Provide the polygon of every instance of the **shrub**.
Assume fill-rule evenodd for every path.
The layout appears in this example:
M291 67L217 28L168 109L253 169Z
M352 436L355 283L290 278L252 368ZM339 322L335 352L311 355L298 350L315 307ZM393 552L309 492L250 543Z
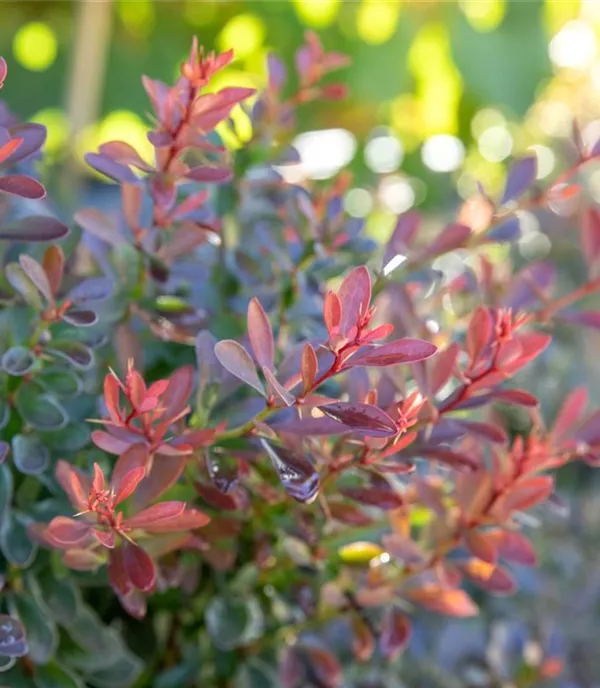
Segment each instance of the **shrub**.
M0 541L3 583L0 653L10 686L157 686L284 686L396 686L414 618L420 609L461 618L477 614L473 585L495 595L514 592L513 564L532 566L537 561L521 515L554 496L553 470L575 459L597 464L600 445L600 412L587 409L586 389L569 392L555 421L545 424L535 396L517 385L521 368L546 356L557 321L598 328L600 315L577 306L599 287L600 215L586 200L578 174L600 150L585 150L576 135L577 159L553 184L538 188L534 156L514 161L499 200L481 191L460 209L458 221L433 229L414 211L403 214L383 247L362 236L364 222L346 215L342 202L349 178L303 185L284 182L285 166L299 164L291 144L296 109L311 100L344 98L344 87L327 76L347 63L345 56L325 52L316 36L310 33L296 56L296 76L288 79L284 64L271 55L267 90L258 96L248 87L209 91L212 76L232 60L233 52L206 55L195 43L174 87L144 77L153 112L154 161L144 160L128 142L111 141L85 157L95 171L121 186L120 216L82 207L70 230L42 205L39 215L23 215L20 198L39 203L46 191L31 173L46 133L40 125L18 123L5 108L0 125L1 237L4 241L0 423ZM578 214L589 278L571 293L555 295L556 267L535 261L512 274L508 260L499 265L490 249L518 239L522 211ZM229 154L214 131L218 124L235 140L231 111L239 105L252 120L253 138ZM453 278L432 267L443 255L459 256L463 269ZM553 657L541 659L533 680L556 674L561 668ZM526 422L510 425L510 407ZM8 72L1 60L0 86Z

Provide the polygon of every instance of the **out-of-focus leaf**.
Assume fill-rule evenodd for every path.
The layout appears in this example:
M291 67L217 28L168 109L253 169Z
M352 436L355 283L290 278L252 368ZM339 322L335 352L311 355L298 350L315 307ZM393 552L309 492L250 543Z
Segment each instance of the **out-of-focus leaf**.
M257 658L252 658L241 666L236 674L234 681L234 688L280 688L276 673L270 665Z
M48 663L56 651L58 639L54 623L44 615L31 596L22 594L14 594L9 597L9 605L11 612L19 618L25 629L29 650L28 655L34 663L43 665Z
M67 368L50 368L42 370L35 376L36 383L43 387L48 392L61 398L72 398L78 396L82 389L82 382L75 372Z
M38 437L31 435L23 435L19 434L14 436L12 440L12 445L13 459L16 467L24 474L35 475L41 473L48 467L50 459L50 453Z
M80 309L72 308L65 312L62 316L63 321L75 327L90 327L97 323L98 317L94 311L86 309Z
M485 239L490 242L499 243L507 243L515 241L520 238L521 234L520 222L519 218L513 216L496 225L485 233Z
M155 578L155 569L153 561L145 551L139 546L128 543L123 546L123 560L126 572L133 585L138 589L144 591L150 590L154 584Z
M16 346L7 350L3 355L1 361L1 366L9 375L16 376L22 376L31 371L35 364L35 358L33 352L27 348L22 346Z
M9 263L5 269L5 274L7 279L10 284L23 298L28 304L37 311L42 312L43 306L39 292L22 268L16 263Z
M57 579L49 571L36 578L37 590L39 596L38 600L47 609L51 616L56 622L66 626L70 625L77 616L80 608L81 602L79 590L75 586L69 578L61 579Z
M0 523L2 523L5 517L7 508L10 506L13 492L13 476L10 467L3 463L0 467Z
M86 162L95 170L115 181L121 183L136 184L139 180L127 165L116 162L106 155L93 153L86 153L85 158Z
M70 291L67 296L68 300L75 304L81 305L90 302L96 302L103 301L110 297L114 290L112 282L108 279L104 277L92 277L83 280Z
M19 263L22 269L41 294L42 294L48 303L53 304L53 295L48 278L42 266L34 259L26 254L21 254L19 257Z
M515 161L511 166L508 173L504 191L501 201L502 204L518 199L522 195L532 186L536 178L537 170L537 160L535 156L528 156Z
M319 488L319 476L313 464L308 458L301 455L284 447L275 447L266 441L261 439L262 445L268 454L285 490L296 500L303 503L311 503L316 498Z
M73 674L65 669L53 663L48 665L39 667L36 671L34 677L34 681L36 688L84 688L82 681Z
M341 306L341 312L340 331L344 335L356 324L360 313L367 313L371 298L371 279L368 270L365 266L360 266L355 268L346 276L341 285L337 295Z
M262 306L257 298L253 298L249 303L247 317L247 324L248 332L253 353L256 360L260 366L272 370L274 366L274 342L272 329L268 318Z
M27 641L24 628L21 622L16 618L2 614L0 617L0 656L7 657L20 657L26 655L28 651Z
M75 221L86 231L114 247L118 247L127 243L112 221L103 213L97 209L87 208L78 211L74 216Z
M0 193L5 193L18 196L24 198L34 200L39 200L45 196L46 192L42 184L30 176L24 175L17 174L0 177Z
M47 352L53 355L66 360L73 364L77 368L81 370L88 370L94 366L94 353L89 347L79 341L71 340L54 340L46 349Z
M47 135L46 127L40 124L27 122L23 124L19 124L10 127L10 132L11 136L20 138L22 142L18 148L5 162L6 165L13 165L26 159L38 152L45 142Z
M310 646L304 646L301 651L306 658L307 662L307 672L309 677L314 676L317 680L319 685L328 688L337 688L342 685L343 675L341 666L335 656L330 652L322 647Z
M447 588L443 588L433 584L429 584L419 588L415 588L408 591L407 595L409 599L429 610L442 614L458 617L467 617L476 615L478 612L478 608L468 595L462 589Z
M0 530L0 548L8 561L15 566L22 568L26 568L33 560L37 551L37 545L29 538L25 523L12 510L4 516Z
M9 224L3 225L0 229L0 239L4 239L16 241L41 242L57 240L65 236L68 232L68 227L58 220L48 216L29 216Z
M206 623L208 631L213 641L218 648L224 650L230 650L252 642L262 636L264 624L263 614L258 601L251 597L243 599L239 598L214 596L206 608Z
M69 420L68 415L64 408L51 396L45 393L41 393L37 387L31 384L20 386L15 398L15 405L21 417L35 429L41 431L59 430L65 427Z
M4 440L0 440L0 464L4 463L9 453L10 449L10 445L6 442Z
M405 649L409 641L411 633L411 625L409 619L396 608L392 608L385 615L382 626L379 641L379 646L382 654L389 661L394 661Z

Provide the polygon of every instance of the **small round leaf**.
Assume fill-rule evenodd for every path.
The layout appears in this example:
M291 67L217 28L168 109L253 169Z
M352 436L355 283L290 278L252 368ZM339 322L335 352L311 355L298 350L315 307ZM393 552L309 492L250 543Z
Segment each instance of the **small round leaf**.
M34 475L41 473L48 467L50 460L50 454L39 438L33 435L15 435L12 440L13 460L18 470L25 474Z
M47 431L58 430L65 427L69 419L66 411L53 397L45 393L40 393L39 389L33 385L22 385L16 396L15 403L17 409L22 418L35 429L41 431Z
M0 656L5 657L20 657L26 655L28 650L24 627L18 619L5 615L0 615Z
M1 366L9 375L16 376L22 376L31 371L35 364L35 358L32 351L22 346L14 346L7 350L3 355L1 361Z

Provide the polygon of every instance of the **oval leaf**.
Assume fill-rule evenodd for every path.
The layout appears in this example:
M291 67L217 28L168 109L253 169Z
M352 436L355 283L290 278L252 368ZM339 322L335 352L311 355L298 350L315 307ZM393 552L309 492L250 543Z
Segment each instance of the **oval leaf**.
M37 437L30 435L15 435L12 440L12 445L13 459L16 467L24 474L35 475L42 473L48 467L50 460L50 454L48 450Z
M259 378L254 364L248 352L237 342L233 340L224 340L217 343L214 350L216 356L219 361L230 373L250 386L260 393L261 395L265 396L265 390Z
M392 418L382 410L375 406L366 404L346 402L339 402L319 407L319 410L323 412L326 416L335 420L357 431L361 431L370 436L377 437L388 437L395 436L398 432L396 425Z
M1 366L5 372L12 376L22 376L31 371L35 364L35 360L33 352L26 348L21 346L16 346L7 350L2 357L1 362Z
M261 443L271 460L276 470L284 488L293 498L302 503L311 503L316 498L319 488L319 476L312 462L307 458L284 447L274 447L262 438Z

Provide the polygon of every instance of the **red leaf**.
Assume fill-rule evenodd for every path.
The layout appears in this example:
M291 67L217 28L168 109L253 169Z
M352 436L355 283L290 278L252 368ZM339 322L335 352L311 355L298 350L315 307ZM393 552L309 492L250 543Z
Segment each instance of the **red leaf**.
M517 587L515 582L511 575L504 569L476 559L459 565L464 574L474 583L485 590L491 593L501 595L508 595L512 594L516 591Z
M232 490L227 494L218 489L215 485L197 482L195 485L196 490L202 499L211 506L220 510L236 511L240 506L237 497L236 491Z
M200 510L192 509L187 509L182 513L176 517L159 521L145 528L147 532L158 533L164 533L194 530L206 526L211 520L209 516Z
M537 476L521 480L500 497L495 503L492 511L504 520L511 512L518 511L524 511L549 498L553 491L554 485L553 477L548 476Z
M141 481L136 490L134 500L137 507L140 507L156 499L165 492L178 480L184 469L186 461L185 456L179 456L165 457L158 454L155 457L150 471L146 478Z
M378 347L372 347L362 352L360 352L348 361L347 366L367 366L382 367L404 363L412 363L428 359L436 353L437 347L424 340L409 338L405 338L386 343Z
M419 449L419 453L429 458L432 458L455 468L468 468L474 470L479 467L479 462L474 458L466 454L456 452L451 450L434 447L427 447Z
M155 569L154 564L150 556L141 548L126 541L123 547L123 561L125 570L129 579L134 587L142 591L148 591L153 587L155 580Z
M404 504L402 497L391 489L375 487L343 487L339 489L341 494L362 504L373 506L386 510L396 509Z
M84 544L89 539L91 527L89 523L61 516L56 516L49 524L47 530L52 539L61 545L75 546Z
M551 341L551 336L536 332L532 332L516 337L513 341L517 342L521 348L521 352L515 360L506 365L502 366L504 372L512 375L519 370L545 350Z
M10 176L0 177L0 191L11 195L15 195L26 199L37 200L44 198L46 194L44 187L36 180L26 175L8 175Z
M187 178L200 183L214 183L218 184L228 182L233 178L233 174L231 170L227 168L223 168L203 166L198 166L188 170L185 175Z
M263 308L258 299L254 296L249 303L247 317L247 325L250 341L255 358L259 366L272 370L274 366L274 342L272 329L268 318Z
M482 307L478 307L471 318L467 332L466 339L466 349L472 365L478 361L489 342L493 326L492 318L488 308Z
M521 532L497 529L487 533L488 537L494 544L497 550L498 555L501 559L527 566L535 566L537 563L537 556L532 544Z
M255 366L248 352L237 342L233 340L222 340L215 345L215 354L219 361L230 373L250 386L264 396L265 394L264 388L258 377Z
M528 407L534 407L538 406L538 400L535 396L524 390L516 389L508 389L504 390L493 390L490 394L490 398L503 402Z
M425 554L416 542L409 538L403 536L398 533L384 534L381 539L382 544L386 551L394 557L402 561L409 566L422 564L426 558Z
M92 529L92 534L100 544L109 549L113 549L115 545L115 531L111 529L107 531Z
M115 504L119 504L133 494L139 484L145 476L146 470L145 466L141 466L137 468L134 468L123 475L117 486L115 486L116 491L115 498Z
M6 78L7 72L7 64L4 58L0 56L0 87L1 89Z
M489 533L471 529L465 534L465 543L470 552L479 559L490 564L495 564L497 560L498 556L496 543L493 534L492 537Z
M282 386L275 376L271 369L263 366L262 370L267 382L269 396L275 396L287 406L291 406L295 403L296 399L294 395Z
M318 407L326 416L335 420L353 429L374 437L390 437L396 435L398 431L395 423L390 416L378 407L366 404L346 402L339 402Z
M323 312L325 325L329 334L333 334L340 327L342 311L340 299L334 292L329 291L324 300Z
M108 433L101 431L93 431L91 434L91 439L97 447L110 454L121 454L127 451L131 447L131 442L126 440L120 439Z
M429 584L420 588L416 588L408 591L407 596L414 602L431 611L451 616L460 617L468 617L477 615L478 609L472 599L462 589L452 589L444 588L434 584Z
M52 245L45 250L42 261L42 266L46 275L50 288L51 294L56 295L61 286L63 276L65 260L64 254L59 245Z
M463 420L461 419L456 419L452 421L459 427L462 427L470 434L476 437L480 437L494 443L504 444L507 440L507 437L505 433L501 428L490 423Z
M397 609L391 608L387 613L383 620L379 641L379 646L382 654L388 661L392 662L398 658L405 649L409 641L411 633L411 625L409 619Z
M110 141L99 145L99 153L103 156L107 157L114 161L123 165L132 165L146 172L150 172L154 169L144 161L133 146L123 141ZM130 188L140 188L130 186Z
M329 510L333 518L343 523L355 526L365 526L370 525L373 521L373 519L355 505L337 502L329 502Z
M396 255L402 255L406 253L408 248L411 246L419 228L421 219L419 214L415 211L410 211L399 216L394 230L390 239L386 245L383 262L383 268L385 275L385 268Z
M67 495L72 505L79 511L83 511L87 509L88 505L88 498L91 486L91 480L77 469L73 467L63 460L59 460L56 465L55 476L58 482Z
M600 256L600 211L590 206L584 213L581 223L581 232L580 236L582 251L585 258L590 268L594 267L597 263Z
M311 646L306 646L302 649L302 653L306 653L309 666L323 688L337 688L342 685L343 675L342 670L336 658L328 651L319 647Z
M369 308L371 297L371 279L370 274L366 266L358 266L351 271L344 279L337 294L341 305L341 315L340 330L342 335L346 335L352 327L356 326L360 316L364 316L367 312Z
M432 395L436 395L441 389L450 379L453 375L457 360L460 350L457 344L452 344L438 354L434 360L432 370L430 376L430 390Z
M10 139L0 147L0 165L15 152L20 146L23 142L23 138L14 138Z
M366 623L356 616L352 618L352 647L353 653L357 660L361 662L367 662L371 657L375 648L375 641L373 635Z
M304 393L307 393L311 388L316 378L318 371L318 360L314 349L310 343L306 343L303 349L301 359L301 370Z
M9 127L11 137L22 139L22 143L15 152L12 153L5 161L6 165L14 165L37 153L43 145L47 136L47 131L45 126L35 123L26 123Z
M442 254L461 247L465 245L471 237L472 231L468 226L456 223L446 226L441 232L426 249L426 255L431 256Z
M125 521L125 525L130 528L139 528L143 529L150 528L158 522L176 518L184 512L186 506L185 502L177 501L169 501L156 504L136 514Z
M168 379L168 385L165 391L161 395L161 405L164 409L163 417L166 423L174 418L178 417L184 410L189 399L193 388L194 372L193 367L188 365L177 369Z
M572 391L567 397L563 403L552 428L552 434L558 441L570 432L569 431L575 428L579 422L582 414L588 402L588 393L585 388L581 387Z
M132 585L125 569L123 554L123 548L116 548L110 554L107 569L108 578L114 590L121 595L127 594L132 589Z

